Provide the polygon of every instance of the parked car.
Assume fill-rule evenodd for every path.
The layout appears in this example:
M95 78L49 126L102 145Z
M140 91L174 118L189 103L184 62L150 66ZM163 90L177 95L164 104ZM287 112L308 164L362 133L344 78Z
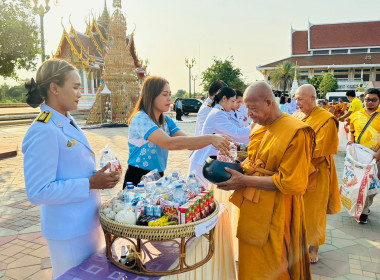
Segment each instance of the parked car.
M182 107L183 109L183 113L184 115L188 115L190 113L197 113L199 110L202 104L202 101L198 99L192 98L183 98L183 103Z

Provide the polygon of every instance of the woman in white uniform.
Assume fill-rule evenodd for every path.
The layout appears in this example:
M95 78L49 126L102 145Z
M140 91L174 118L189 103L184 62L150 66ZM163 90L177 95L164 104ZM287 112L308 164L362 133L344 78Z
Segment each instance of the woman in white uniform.
M75 67L65 61L53 59L44 62L37 71L36 80L32 79L26 86L28 90L26 102L33 107L37 107L42 104L41 113L29 128L23 141L22 150L24 157L24 172L26 192L31 203L40 205L42 234L47 240L53 272L54 279L61 275L66 271L77 265L103 247L104 239L98 217L98 209L101 203L99 189L106 189L113 188L118 182L121 174L117 172L106 172L108 165L96 173L95 155L85 135L68 112L76 109L81 96L80 91L81 79Z
M236 99L236 93L231 87L222 87L217 93L214 98L212 105L213 108L208 115L204 124L202 131L202 135L217 134L222 134L227 136L237 142L246 142L250 134L250 128L240 128L233 123L231 119L230 112L234 106ZM208 185L208 181L203 177L202 170L204 164L208 157L217 155L217 150L210 145L202 149L194 152L190 157L190 161L189 173L195 173L196 176L201 185L206 186Z

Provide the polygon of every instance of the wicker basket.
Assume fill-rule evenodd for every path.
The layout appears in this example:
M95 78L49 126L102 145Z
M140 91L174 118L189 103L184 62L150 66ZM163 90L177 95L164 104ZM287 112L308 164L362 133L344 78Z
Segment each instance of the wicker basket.
M109 202L104 203L99 210L100 222L104 232L106 244L106 254L108 258L113 264L122 269L137 274L151 276L157 276L172 275L189 271L197 268L208 262L212 258L215 248L214 241L215 227L207 233L203 235L208 241L208 252L206 257L194 264L190 265L186 263L186 250L190 240L195 237L195 226L211 219L219 214L219 204L215 199L215 209L213 213L205 218L196 222L179 225L155 227L122 224L106 218L102 210ZM132 243L138 256L142 256L142 248L145 243L151 241L170 242L174 242L178 244L180 249L179 254L179 262L177 266L170 270L166 270L156 271L150 270L145 267L143 258L139 257L133 266L127 266L120 263L113 257L111 247L117 238L123 238Z
M147 239L153 241L158 241L174 239L175 238L190 237L195 235L195 226L202 223L207 221L218 215L219 211L219 205L217 201L215 201L215 209L213 213L205 218L198 221L180 225L164 226L158 226L154 227L134 225L124 224L108 219L102 211L105 206L109 204L109 201L102 205L99 211L100 219L101 224L103 229L110 233L116 234L121 237L144 239Z

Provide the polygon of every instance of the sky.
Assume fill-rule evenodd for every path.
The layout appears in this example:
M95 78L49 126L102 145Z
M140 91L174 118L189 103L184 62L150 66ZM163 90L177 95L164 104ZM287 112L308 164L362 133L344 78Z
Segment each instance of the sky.
M149 60L148 71L151 75L157 75L165 77L169 81L173 94L179 89L189 90L189 71L185 64L185 58L194 58L196 62L191 74L197 76L195 87L197 92L201 91L200 79L201 73L211 65L214 57L223 59L233 56L235 66L242 70L244 82L249 83L263 79L262 73L256 70L256 66L266 64L290 56L291 28L298 30L307 30L308 23L317 24L379 20L380 0L374 0L270 0L167 0L122 0L122 10L126 16L128 34L135 30L135 44L138 57ZM55 0L50 2L51 10L44 16L46 53L51 55L57 51L63 31L62 23L69 33L70 27L70 20L76 30L82 32L86 31L86 23L93 15L97 18L103 10L105 0ZM33 77L33 72L20 71L20 78ZM107 0L107 8L113 13L112 0ZM10 84L14 84L13 80L6 80ZM39 0L43 5L46 1ZM59 2L58 7L53 4ZM0 79L0 84L5 80ZM39 23L37 16L35 21Z

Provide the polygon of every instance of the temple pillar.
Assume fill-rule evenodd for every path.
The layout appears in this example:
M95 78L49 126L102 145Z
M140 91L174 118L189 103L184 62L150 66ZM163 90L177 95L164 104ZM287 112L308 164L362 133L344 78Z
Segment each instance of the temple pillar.
M83 82L84 94L88 94L88 87L87 74L85 70L83 70Z
M95 93L94 84L94 78L93 71L91 71L91 93Z

